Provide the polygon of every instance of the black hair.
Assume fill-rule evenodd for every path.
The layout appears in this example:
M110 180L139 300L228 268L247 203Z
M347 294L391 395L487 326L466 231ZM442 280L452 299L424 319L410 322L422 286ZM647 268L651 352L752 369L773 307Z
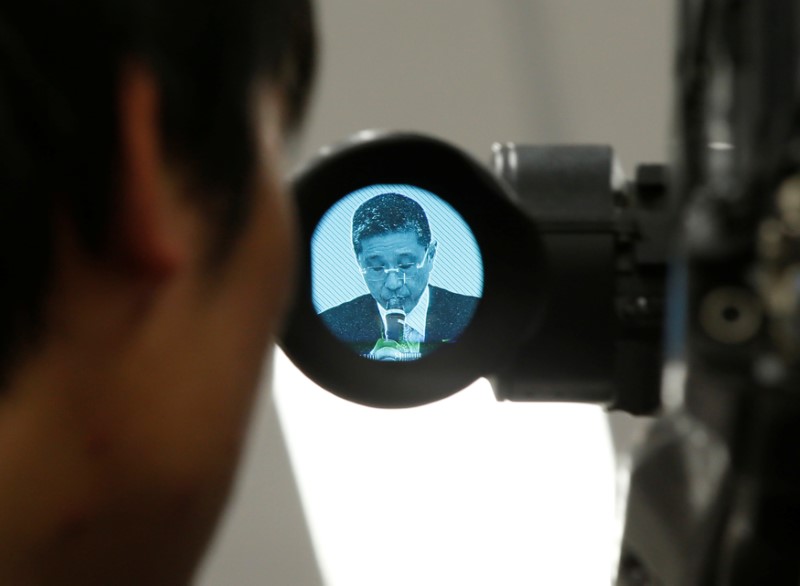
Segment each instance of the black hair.
M43 308L54 274L55 218L67 216L76 227L81 245L92 254L102 255L107 246L117 205L118 117L116 111L121 70L132 61L151 68L159 84L161 136L167 156L190 175L198 205L208 212L217 236L212 256L225 257L249 211L248 186L254 174L256 139L252 115L255 83L262 79L283 92L291 126L299 120L305 108L316 59L311 0L27 0L3 3L0 9L0 378L7 374L12 361L38 341L42 330Z
M381 194L370 199L359 206L353 215L352 228L352 239L354 250L357 255L361 253L361 243L364 238L388 233L408 231L414 232L420 245L427 248L431 240L431 233L427 217L421 205L409 197L396 193L389 192Z

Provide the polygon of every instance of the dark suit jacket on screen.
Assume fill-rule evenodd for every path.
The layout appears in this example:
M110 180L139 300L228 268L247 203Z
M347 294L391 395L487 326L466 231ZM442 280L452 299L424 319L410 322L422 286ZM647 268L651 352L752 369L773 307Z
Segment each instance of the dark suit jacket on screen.
M351 345L361 355L368 354L383 335L383 323L375 300L369 293L325 311L320 316L332 332L341 340ZM425 341L421 346L421 353L424 355L445 343L455 341L470 322L479 298L454 293L431 285L426 325Z

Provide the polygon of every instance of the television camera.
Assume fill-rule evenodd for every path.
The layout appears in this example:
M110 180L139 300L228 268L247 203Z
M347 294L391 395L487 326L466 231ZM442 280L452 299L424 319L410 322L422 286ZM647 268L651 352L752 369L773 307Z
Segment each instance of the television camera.
M642 164L631 179L624 178L609 145L494 145L489 165L481 165L455 146L432 137L403 133L365 132L323 152L295 176L304 248L301 288L281 343L289 356L315 382L344 398L380 408L410 407L442 399L480 377L488 377L499 401L582 401L656 419L634 462L617 581L622 586L793 584L800 582L800 172L800 1L681 0L677 38L673 158L666 164Z

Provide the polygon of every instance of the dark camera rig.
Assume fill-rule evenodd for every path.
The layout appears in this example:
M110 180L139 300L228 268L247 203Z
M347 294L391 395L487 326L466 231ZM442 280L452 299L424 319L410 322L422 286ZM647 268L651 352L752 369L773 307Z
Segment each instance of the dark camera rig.
M800 577L800 389L798 362L800 347L800 137L798 123L800 56L800 3L793 0L769 0L761 2L683 0L680 4L677 64L675 155L671 168L672 206L679 222L678 247L670 263L677 283L668 293L672 347L665 353L665 370L673 369L662 390L666 405L638 455L631 480L618 583L624 585L707 585L798 584Z
M408 184L430 190L459 212L473 232L483 254L485 287L472 321L458 340L415 362L378 363L354 354L324 326L312 304L310 258L307 250L301 290L281 342L289 355L311 378L341 397L377 407L407 407L441 399L483 375L491 380L498 399L521 401L582 401L657 418L634 461L617 582L625 586L800 584L800 141L800 1L682 0L678 10L674 152L670 165L641 165L630 183L621 178L610 147L495 145L491 171L442 141L410 134L369 134L327 151L298 174L295 184L306 243L327 211L352 191L373 184Z

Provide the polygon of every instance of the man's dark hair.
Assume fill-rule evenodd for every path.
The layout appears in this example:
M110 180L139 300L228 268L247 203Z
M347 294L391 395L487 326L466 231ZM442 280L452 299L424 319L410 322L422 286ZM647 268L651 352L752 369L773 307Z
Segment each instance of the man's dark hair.
M353 245L356 255L361 253L361 243L364 238L389 233L410 231L415 233L420 245L427 248L431 240L431 233L426 214L420 204L410 198L400 194L390 192L378 195L361 204L354 214L352 225L352 237Z
M212 256L222 258L233 243L249 211L248 186L254 174L257 133L252 120L256 81L271 83L285 96L290 125L299 119L305 107L314 67L315 43L309 0L27 0L3 3L0 9L0 385L13 359L36 342L42 330L43 306L53 277L55 218L64 216L75 225L82 246L92 254L103 255L117 207L118 118L119 84L124 66L135 62L150 68L159 84L161 136L167 157L190 176L198 206L208 213L218 236Z

